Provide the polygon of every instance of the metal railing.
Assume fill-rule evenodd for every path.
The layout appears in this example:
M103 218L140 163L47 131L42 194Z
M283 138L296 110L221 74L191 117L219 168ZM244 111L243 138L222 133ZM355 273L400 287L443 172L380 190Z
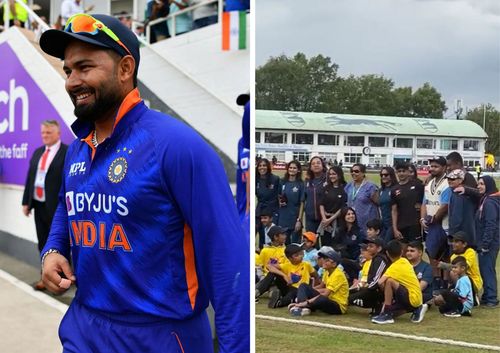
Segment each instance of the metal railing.
M149 22L145 28L146 38L147 42L150 43L151 27L157 24L164 22L168 20L172 20L172 25L173 33L169 33L171 37L176 37L176 17L182 15L193 12L192 11L204 6L213 4L218 2L218 22L222 21L221 20L221 16L223 8L223 0L208 0L208 1L192 6L176 12L172 14L170 14L166 17L159 18Z
M29 16L29 21L24 25L27 26L25 25L31 26L30 22L31 20L35 20L41 28L43 32L44 31L50 29L50 28L32 9L26 4L23 1L19 0L13 0L20 5L28 12ZM8 29L10 25L10 7L8 3L8 0L1 0L0 3L0 7L7 3L7 6L5 6L4 19L4 29Z

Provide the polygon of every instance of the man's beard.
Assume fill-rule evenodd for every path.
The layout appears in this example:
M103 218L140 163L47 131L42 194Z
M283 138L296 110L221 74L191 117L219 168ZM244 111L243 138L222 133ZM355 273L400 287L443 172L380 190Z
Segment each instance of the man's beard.
M110 87L110 85L101 85L98 89L93 92L95 100L93 103L89 104L75 105L74 115L80 120L92 123L103 118L111 111L117 111L123 99L117 90ZM99 95L95 94L98 90ZM74 105L75 101L72 98Z

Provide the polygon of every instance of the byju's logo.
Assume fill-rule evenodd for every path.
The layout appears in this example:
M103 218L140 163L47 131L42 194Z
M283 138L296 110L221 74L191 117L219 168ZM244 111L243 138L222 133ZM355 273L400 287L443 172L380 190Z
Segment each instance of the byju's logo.
M67 212L68 216L72 216L75 215L74 196L74 192L72 191L68 191L65 196L66 202Z
M79 162L71 164L69 172L69 174L67 175L72 176L77 175L84 174L86 170L85 163L86 162Z

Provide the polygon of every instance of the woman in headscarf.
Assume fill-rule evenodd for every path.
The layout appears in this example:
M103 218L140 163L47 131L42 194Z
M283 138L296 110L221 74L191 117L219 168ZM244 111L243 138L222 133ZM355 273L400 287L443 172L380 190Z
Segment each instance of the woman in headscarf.
M500 193L497 188L494 179L489 176L484 176L479 178L477 186L480 194L482 195L476 215L476 227L477 245L479 257L479 264L481 276L483 280L483 285L484 291L481 300L481 304L487 307L497 307L499 302L497 295L497 276L495 266L499 250L500 224Z

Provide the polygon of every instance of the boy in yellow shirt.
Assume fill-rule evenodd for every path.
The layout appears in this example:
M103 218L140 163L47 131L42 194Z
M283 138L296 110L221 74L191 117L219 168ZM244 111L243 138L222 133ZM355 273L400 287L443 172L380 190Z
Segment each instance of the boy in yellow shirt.
M394 323L394 317L407 312L413 312L412 318L412 322L418 323L422 321L425 314L428 308L426 304L423 305L423 298L418 279L414 271L413 267L407 259L401 257L403 247L401 243L395 239L386 244L386 253L391 262L385 273L378 281L379 285L384 291L384 306L380 315L373 317L371 321L378 324L387 324Z
M272 285L275 284L276 275L272 273L269 273L268 264L282 264L288 261L285 256L284 249L285 251L285 242L287 237L285 229L275 225L269 229L268 234L271 239L271 243L262 249L259 255L256 256L256 266L262 267L263 277L256 285L255 297L257 301L260 296L271 288Z
M479 304L478 297L483 288L483 282L480 274L478 256L475 250L468 246L467 239L468 238L466 233L462 231L459 231L454 234L449 236L452 240L452 254L449 261L451 262L460 255L465 258L467 262L467 270L466 274L470 279L472 283L474 303L475 307ZM452 266L451 264L441 262L437 265L441 269L450 271ZM456 282L458 278L454 274L454 272L450 272L451 281Z
M275 283L279 289L272 291L270 300L268 304L269 308L285 307L295 301L298 289L301 284L309 284L312 276L316 280L320 280L315 270L309 262L303 261L304 255L304 249L298 244L288 244L285 249L285 255L289 261L279 264L268 264L268 271L276 275Z
M322 284L313 288L309 285L301 284L298 289L297 298L297 304L293 304L289 311L294 315L309 315L311 311L318 310L325 312L325 313L338 315L346 313L348 304L349 288L348 282L344 273L338 266L341 260L340 254L333 250L320 251L318 255L322 260L324 271L322 280Z

